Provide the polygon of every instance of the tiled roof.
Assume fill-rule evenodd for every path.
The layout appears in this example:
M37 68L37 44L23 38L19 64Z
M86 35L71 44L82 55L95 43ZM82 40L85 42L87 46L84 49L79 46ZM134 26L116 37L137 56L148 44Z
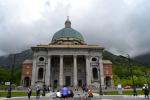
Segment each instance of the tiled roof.
M111 64L113 63L109 60L103 60L103 62L102 60L103 64Z
M30 60L26 59L23 63L24 64L28 64L32 63L32 60Z

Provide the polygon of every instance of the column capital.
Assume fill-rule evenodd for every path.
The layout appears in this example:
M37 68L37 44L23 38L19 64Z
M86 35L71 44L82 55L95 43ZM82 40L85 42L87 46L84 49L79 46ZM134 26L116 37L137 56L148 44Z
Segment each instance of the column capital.
M77 57L77 55L73 55L73 57Z
M62 58L65 56L63 55L58 55Z

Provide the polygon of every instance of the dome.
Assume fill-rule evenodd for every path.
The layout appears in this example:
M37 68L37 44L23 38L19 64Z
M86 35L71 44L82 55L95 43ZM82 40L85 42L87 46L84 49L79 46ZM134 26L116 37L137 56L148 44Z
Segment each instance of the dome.
M65 20L65 28L62 29L55 33L52 39L52 43L53 43L58 40L62 39L66 39L66 40L70 39L80 41L82 43L84 43L84 39L82 35L82 34L75 30L76 29L71 28L71 20L70 22L68 18L66 22Z

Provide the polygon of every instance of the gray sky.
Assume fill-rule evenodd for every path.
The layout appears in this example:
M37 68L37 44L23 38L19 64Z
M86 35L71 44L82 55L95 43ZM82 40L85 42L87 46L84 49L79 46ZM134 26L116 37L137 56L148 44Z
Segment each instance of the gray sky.
M64 23L66 19L66 16L70 16L70 19L72 23L72 27L81 33L84 37L85 41L89 44L97 44L103 46L108 50L116 54L120 54L124 55L128 53L133 56L148 52L150 51L150 45L149 47L150 39L150 12L149 14L150 6L150 0L0 0L0 55L20 52L38 44L48 44L51 40L54 33L64 27Z

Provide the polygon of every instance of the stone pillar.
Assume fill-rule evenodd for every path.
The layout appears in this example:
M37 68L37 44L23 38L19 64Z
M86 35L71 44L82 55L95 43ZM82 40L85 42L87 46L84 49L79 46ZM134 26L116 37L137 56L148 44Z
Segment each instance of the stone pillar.
M77 84L77 55L74 55L73 57L74 61L73 59L74 63L74 74L73 72L74 78L73 77L74 80L74 85L76 88Z
M36 75L37 70L35 69L37 69L36 66L37 68L36 63L36 56L33 56L33 60L32 71L32 80L31 78L32 82L31 80L31 86L34 86L35 85Z
M63 55L60 55L60 67L59 80L59 85L61 86L65 85L63 83Z
M90 63L89 56L86 56L86 80L87 86L91 85L91 81L90 72L91 72L90 67Z
M104 85L104 73L102 60L102 56L100 56L99 58L99 62L100 72L101 80L101 84L104 88L105 83Z
M50 76L51 72L50 74L51 70L50 72L51 66L51 56L48 56L48 60L46 68L46 78L45 76L46 85L49 86L50 84Z

